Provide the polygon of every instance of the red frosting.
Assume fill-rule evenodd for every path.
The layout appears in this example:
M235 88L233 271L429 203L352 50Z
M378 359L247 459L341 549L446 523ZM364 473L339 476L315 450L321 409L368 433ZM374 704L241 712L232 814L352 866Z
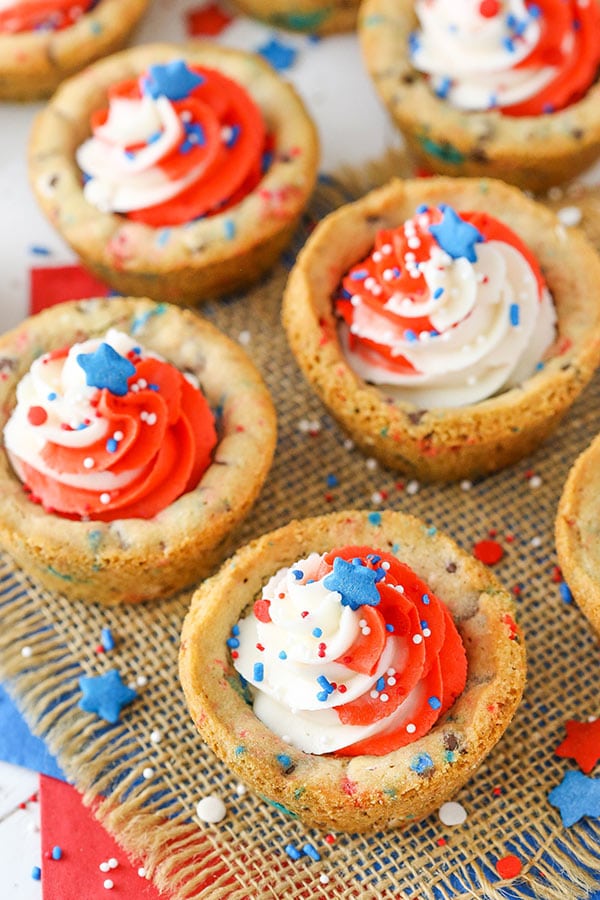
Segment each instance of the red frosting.
M581 99L596 79L600 65L600 6L596 0L591 0L585 5L574 0L533 0L526 5L530 8L536 6L542 11L539 20L541 31L540 39L533 52L518 64L517 68L540 68L551 66L558 68L555 77L544 89L531 98L501 109L502 113L514 116L533 116L560 110ZM574 35L574 46L571 52L566 51L565 40L570 34Z
M84 464L85 457L94 459L93 473L110 471L116 475L139 468L141 472L125 487L109 492L110 502L100 501L106 492L87 490L67 486L21 462L22 476L32 496L48 510L70 517L109 521L121 518L151 518L183 494L195 488L210 462L216 438L213 416L205 398L173 365L153 358L134 361L136 372L128 381L130 389L124 396L117 396L104 387L94 401L98 414L109 421L108 436L120 431L123 436L112 453L108 450L106 436L86 448L71 448L48 442L42 453L44 463L58 473L91 474ZM142 378L149 386L132 391L130 386Z
M376 606L361 606L360 614L371 631L366 635L361 631L354 644L337 661L354 671L370 675L375 671L387 640L392 635L408 638L399 658L393 662L395 685L385 684L388 701L384 702L368 693L346 704L335 707L342 724L365 725L391 715L421 682L422 688L417 708L410 712L408 720L416 728L407 732L405 721L394 729L363 740L336 752L336 756L355 756L364 754L383 755L408 744L425 735L453 704L464 688L467 675L467 659L460 635L446 606L411 569L391 554L363 546L349 546L331 551L325 555L318 578L324 577L332 569L334 557L341 557L349 561L359 558L362 565L378 569L384 562L389 564L384 580L376 584L381 600ZM431 632L416 644L412 639L412 635L421 635L424 628ZM401 585L404 589L401 594L393 585Z
M366 258L351 268L342 280L343 295L335 299L335 310L348 324L350 346L355 351L360 345L362 357L370 359L378 366L396 372L413 372L414 368L408 359L400 355L392 355L392 347L370 339L353 335L351 329L354 313L350 297L359 296L363 304L389 320L394 332L411 331L418 333L435 329L427 316L402 316L400 312L384 308L394 294L408 298L416 305L430 300L428 288L423 274L412 278L406 263L406 256L411 255L417 263L429 260L436 241L428 226L442 221L442 212L436 207L427 208L427 224L418 214L410 220L420 244L417 248L411 248L403 225L393 229L383 229L377 233L373 249ZM474 226L486 240L502 241L511 245L527 259L537 280L540 298L545 284L538 262L530 249L508 226L488 214L477 211L459 211L460 218ZM366 286L367 279L374 279L377 286L377 294ZM391 253L381 252L385 246L393 248ZM383 276L391 271L395 272L393 278Z
M38 30L60 30L71 26L94 4L94 0L33 0L27 3L19 2L0 12L0 32L14 33Z

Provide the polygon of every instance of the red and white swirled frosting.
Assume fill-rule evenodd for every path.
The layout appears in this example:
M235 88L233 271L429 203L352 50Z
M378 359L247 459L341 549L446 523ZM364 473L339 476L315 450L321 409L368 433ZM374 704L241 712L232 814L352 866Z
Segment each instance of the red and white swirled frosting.
M145 351L128 335L112 329L101 339L93 339L38 357L17 387L17 404L4 429L4 443L14 469L33 499L49 511L73 518L111 521L118 518L152 518L183 494L195 488L210 462L216 439L213 415L200 389L171 364Z
M267 583L251 614L240 620L228 641L234 666L252 688L254 713L274 732L304 752L350 756L365 754L382 755L412 742L426 734L454 702L465 686L467 673L466 654L459 634L446 606L410 568L391 554L363 546L350 546L311 556L277 572Z
M382 387L393 398L424 407L456 407L481 401L532 376L554 338L556 316L552 300L533 254L514 232L498 220L484 213L460 211L444 204L439 207L420 207L415 216L398 228L379 232L372 253L348 272L334 306L340 317L340 341L351 368L364 380Z
M151 67L138 78L116 84L109 91L109 107L94 114L91 120L93 135L77 149L76 159L86 178L84 195L88 201L102 211L119 213L154 227L176 225L219 212L241 201L259 182L269 158L267 133L261 111L245 89L230 78L215 70L199 66L189 66L181 59Z
M0 33L18 33L27 31L54 30L61 30L71 26L81 18L81 16L97 4L98 0L22 0L18 2L11 0L0 0Z
M463 3L452 0L419 0L415 5L420 27L411 37L411 58L415 68L429 75L434 91L456 107L467 110L499 109L502 113L515 116L536 115L558 111L582 98L597 77L600 60L600 6L596 0L469 0Z

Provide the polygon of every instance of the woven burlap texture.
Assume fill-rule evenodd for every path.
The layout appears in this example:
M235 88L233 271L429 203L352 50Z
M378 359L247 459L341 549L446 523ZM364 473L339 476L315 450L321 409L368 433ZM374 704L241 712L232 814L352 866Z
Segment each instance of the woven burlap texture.
M89 603L72 603L34 587L5 556L0 563L2 626L0 637L0 674L35 732L44 738L74 785L128 852L141 858L155 883L172 898L372 898L533 897L549 900L577 900L600 886L600 820L586 818L567 830L546 795L576 763L552 753L564 736L564 721L600 715L598 688L598 648L586 621L573 604L565 603L554 575L553 523L559 495L570 465L600 429L600 375L593 381L552 440L528 460L473 485L426 486L407 481L365 459L348 442L304 382L288 350L279 319L280 301L290 263L315 219L392 172L406 171L403 159L392 157L358 179L322 180L294 247L271 277L245 296L203 307L202 312L230 336L242 342L262 372L272 392L279 417L279 440L274 466L262 495L238 537L240 543L295 518L346 508L401 509L450 534L467 550L492 532L506 552L495 573L515 594L528 645L529 673L525 698L507 734L457 798L469 814L464 825L450 829L433 816L404 831L366 836L335 835L330 843L323 832L309 831L250 792L242 793L237 781L201 742L187 713L177 674L178 640L189 595L129 608L108 609ZM78 709L80 676L98 674L117 667L126 684L148 679L114 726ZM576 204L584 213L583 225L600 248L600 193L588 189L552 198L557 207ZM204 825L195 816L196 803L211 792L224 799L229 813L219 825ZM508 885L497 876L494 862L512 852L523 861L522 874ZM309 843L320 852L320 862L305 856L293 863L284 848ZM96 653L102 627L110 627L117 646L107 654Z

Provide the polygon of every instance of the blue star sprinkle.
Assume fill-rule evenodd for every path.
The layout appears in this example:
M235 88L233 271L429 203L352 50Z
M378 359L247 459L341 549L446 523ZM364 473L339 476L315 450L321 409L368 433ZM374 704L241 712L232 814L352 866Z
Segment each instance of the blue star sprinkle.
M375 584L385 576L384 570L375 570L363 565L359 560L347 561L340 557L334 557L333 571L325 577L323 583L326 588L340 593L342 605L349 606L355 611L364 605L375 606L379 604L381 598Z
M78 705L83 711L95 713L109 723L113 724L118 721L122 707L133 701L137 695L136 691L123 684L120 674L115 668L99 676L93 677L83 677L78 680L83 696Z
M577 822L584 816L600 817L600 780L588 777L576 770L567 771L561 783L551 791L548 796L549 802L560 810L561 818L564 826L569 827Z
M86 373L86 385L100 389L107 388L112 395L123 396L128 392L128 380L135 372L135 366L127 359L119 354L109 345L105 343L101 343L95 352L77 355L77 362Z
M278 71L284 71L290 68L294 64L297 54L296 49L289 45L282 42L275 38L271 38L268 42L258 48L258 52L272 67Z
M429 230L442 250L446 252L453 259L464 258L473 263L477 261L477 257L474 245L485 240L479 230L469 223L462 220L456 211L447 204L439 207L443 214L443 219L441 223L428 226Z
M154 65L149 67L148 77L144 79L143 88L145 93L156 99L160 96L164 96L172 101L184 100L193 90L204 82L204 77L190 70L183 60L175 60L163 65Z

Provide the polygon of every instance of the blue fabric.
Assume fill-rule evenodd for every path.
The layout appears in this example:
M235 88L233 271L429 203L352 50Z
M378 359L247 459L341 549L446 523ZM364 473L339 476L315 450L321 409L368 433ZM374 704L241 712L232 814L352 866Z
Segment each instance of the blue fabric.
M0 760L20 766L62 780L67 780L64 774L42 740L32 735L21 714L0 684Z

